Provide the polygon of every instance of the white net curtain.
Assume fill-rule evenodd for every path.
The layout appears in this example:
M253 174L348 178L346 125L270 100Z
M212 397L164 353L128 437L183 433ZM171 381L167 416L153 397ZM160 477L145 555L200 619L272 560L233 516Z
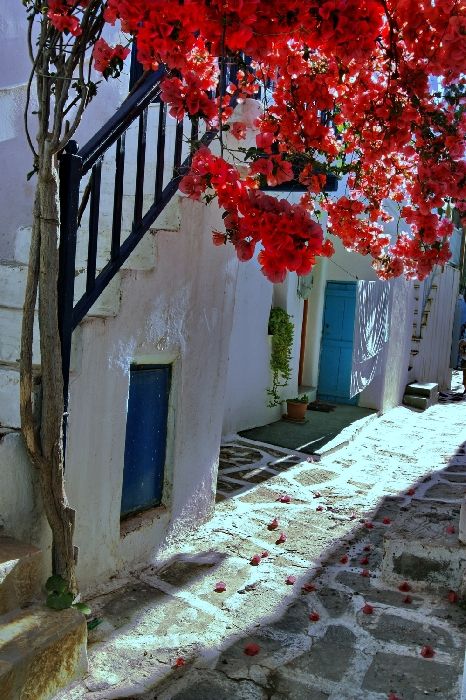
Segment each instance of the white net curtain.
M357 281L355 322L353 340L353 355L350 392L351 398L362 391L373 379L380 370L389 333L389 323L391 299L391 283L384 281Z

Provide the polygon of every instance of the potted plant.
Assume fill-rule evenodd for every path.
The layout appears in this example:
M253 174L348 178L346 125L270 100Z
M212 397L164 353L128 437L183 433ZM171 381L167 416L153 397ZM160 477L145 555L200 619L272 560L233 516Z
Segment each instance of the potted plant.
M272 385L267 391L269 398L268 406L272 407L280 405L283 402L280 394L280 389L286 386L291 376L291 352L293 344L294 328L291 316L283 309L276 307L271 309L268 327L268 331L271 336L271 348L270 365L272 376Z
M309 401L309 397L305 394L286 400L287 404L287 418L294 420L298 420L303 421L305 417L306 412Z

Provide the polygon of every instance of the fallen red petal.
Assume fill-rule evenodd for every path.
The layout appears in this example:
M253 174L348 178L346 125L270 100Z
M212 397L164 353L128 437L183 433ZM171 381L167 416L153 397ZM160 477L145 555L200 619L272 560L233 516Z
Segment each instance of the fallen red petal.
M448 593L447 597L449 602L452 603L452 604L457 602L458 600L458 596L456 592L452 590L451 589Z
M222 581L218 581L215 585L214 589L216 593L217 592L222 592L226 591L226 583Z
M314 622L318 621L320 619L320 615L315 611L312 611L309 615L309 619Z
M409 595L408 595L403 599L403 603L407 604L411 604L412 602L412 597Z
M363 550L364 551L368 552L371 551L371 545L366 545Z
M420 654L425 658L432 658L435 654L435 652L433 648L429 645L426 645L422 647Z
M455 527L452 525L448 525L450 526L447 526L445 531L446 531L447 534L454 534L456 531Z
M265 550L260 554L261 558L265 558L269 556L269 552L266 550Z
M407 490L406 495L407 495L411 496L415 494L415 489L413 488L411 488Z
M374 609L373 606L367 603L363 606L362 611L363 613L368 615L373 614Z
M389 693L387 700L402 700L402 698L401 698L394 693Z
M307 583L302 586L302 591L305 592L312 592L316 590L316 586L312 583Z
M349 561L349 557L346 554L342 556L339 561L341 562L339 563L345 564Z
M369 564L369 560L368 557L364 557L360 560L360 564L364 566L365 565Z
M367 529L373 529L374 526L372 522L368 521L365 521L364 523L364 527Z
M277 540L276 539L276 544L284 543L287 539L287 535L283 532L281 532Z
M260 651L260 646L254 643L250 643L244 647L244 654L248 655L249 656L253 656L257 655Z
M321 493L319 492L315 492L313 495L314 498L318 498L321 497Z
M387 525L391 524L391 519L387 517L384 517L382 521L383 523L383 524Z
M365 577L369 577L370 576L370 572L366 569L365 569L361 572L361 576Z
M296 581L296 577L292 575L290 575L286 577L285 582L288 585L293 585Z
M250 561L250 564L255 566L259 565L259 564L261 560L261 555L256 554L255 556L254 554Z
M291 498L289 495L285 494L281 495L280 495L277 500L282 503L289 503L291 502Z
M322 505L319 505L316 509L317 512L323 511L324 510Z
M279 522L277 518L275 518L267 525L267 529L271 531L277 529L279 526Z
M410 584L406 581L403 582L403 583L399 585L398 589L402 592L408 592L412 590L412 588Z
M179 657L174 661L173 666L173 668L178 668L183 667L186 663L185 659L183 657Z

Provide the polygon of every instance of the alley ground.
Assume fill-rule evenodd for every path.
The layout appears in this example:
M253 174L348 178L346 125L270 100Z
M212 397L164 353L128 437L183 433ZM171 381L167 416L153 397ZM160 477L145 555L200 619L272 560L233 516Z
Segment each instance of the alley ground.
M324 454L320 461L240 439L233 441L223 449L223 475L242 470L252 478L239 480L216 506L215 518L190 534L181 526L156 564L124 580L114 581L108 592L91 602L94 616L102 621L90 634L90 676L57 695L58 700L110 700L114 698L172 700L384 700L388 698L460 700L466 630L466 610L447 598L448 589L431 590L421 581L411 584L411 591L399 591L399 583L410 574L409 561L394 576L390 586L381 576L383 549L402 523L417 522L417 528L405 533L408 538L420 537L433 523L422 514L431 509L436 524L426 546L436 542L457 552L459 504L466 486L466 400L436 405L422 414L402 406L365 421L338 443L341 448ZM226 591L214 591L217 583L224 582Z

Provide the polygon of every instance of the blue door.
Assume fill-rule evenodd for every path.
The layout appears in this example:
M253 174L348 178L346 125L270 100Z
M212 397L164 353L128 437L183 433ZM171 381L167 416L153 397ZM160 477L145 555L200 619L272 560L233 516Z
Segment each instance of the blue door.
M344 282L327 282L324 311L320 359L318 387L318 399L337 403L356 404L358 397L350 398L350 389L353 348L353 336L356 302L356 283Z
M122 516L161 504L163 487L167 431L168 403L171 378L171 365L136 365L131 367L126 430L125 450L121 512Z

